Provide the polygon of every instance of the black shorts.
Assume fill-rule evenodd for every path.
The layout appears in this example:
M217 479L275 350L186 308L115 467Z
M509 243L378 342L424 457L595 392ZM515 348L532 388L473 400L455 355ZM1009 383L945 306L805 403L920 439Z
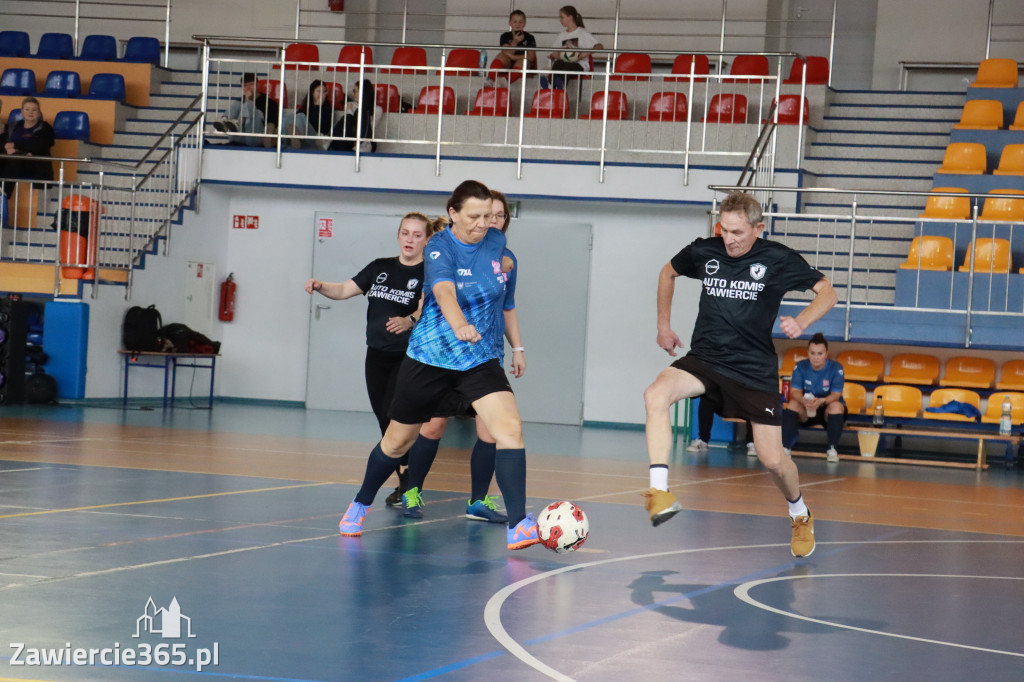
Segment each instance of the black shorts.
M395 394L388 413L391 419L403 424L425 423L435 416L454 416L466 413L473 402L492 393L512 390L499 360L493 359L467 370L454 370L427 365L406 356L399 370Z
M709 365L691 357L685 356L672 363L672 367L689 373L698 378L705 386L705 397L716 405L716 410L721 416L748 420L753 423L781 426L782 420L782 404L781 395L777 392L753 389L719 373Z

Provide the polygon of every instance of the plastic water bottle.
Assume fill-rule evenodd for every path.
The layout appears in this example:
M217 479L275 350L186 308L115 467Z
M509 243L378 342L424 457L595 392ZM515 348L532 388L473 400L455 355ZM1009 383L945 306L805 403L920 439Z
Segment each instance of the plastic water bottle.
M884 413L883 400L880 395L875 402L872 423L873 426L880 427L884 426Z
M1005 395L1001 405L1001 413L999 425L999 435L1010 435L1012 428L1012 404L1010 398Z

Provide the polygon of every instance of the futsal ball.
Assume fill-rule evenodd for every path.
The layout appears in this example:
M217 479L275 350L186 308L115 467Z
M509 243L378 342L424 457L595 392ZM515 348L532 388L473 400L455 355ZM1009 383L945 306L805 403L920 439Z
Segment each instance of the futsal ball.
M561 553L574 551L583 545L589 533L589 523L586 515L581 508L568 501L558 501L550 504L544 508L538 517L538 536L542 545L557 553Z

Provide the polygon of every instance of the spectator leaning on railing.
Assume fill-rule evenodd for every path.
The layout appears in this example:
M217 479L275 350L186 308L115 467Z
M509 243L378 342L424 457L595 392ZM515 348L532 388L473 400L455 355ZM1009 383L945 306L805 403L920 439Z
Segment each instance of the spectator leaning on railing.
M53 171L51 162L35 161L28 158L34 156L50 156L54 140L54 132L51 126L43 119L39 101L34 97L29 96L23 99L21 105L22 119L16 123L7 131L4 140L4 152L9 155L15 155L21 158L7 158L3 168L2 177L39 181L53 181ZM5 182L3 191L9 198L12 194L15 186L15 182Z

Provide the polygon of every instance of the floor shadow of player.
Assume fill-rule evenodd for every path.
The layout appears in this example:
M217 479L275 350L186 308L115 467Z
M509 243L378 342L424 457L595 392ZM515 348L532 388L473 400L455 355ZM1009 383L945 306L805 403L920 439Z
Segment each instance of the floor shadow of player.
M642 574L630 584L632 602L683 622L720 626L719 642L730 647L759 651L786 649L791 640L783 633L827 634L835 632L836 628L806 621L752 606L736 597L733 591L737 583L732 582L709 585L666 582L667 576L676 575L676 571L650 571ZM761 586L759 600L781 611L790 611L796 597L795 592L797 580L782 580ZM870 629L878 629L884 625L880 622L851 619L847 617L813 615L822 620ZM807 566L797 566L791 569L779 572L775 577L785 577L805 574L811 569ZM675 602L689 603L687 607Z

